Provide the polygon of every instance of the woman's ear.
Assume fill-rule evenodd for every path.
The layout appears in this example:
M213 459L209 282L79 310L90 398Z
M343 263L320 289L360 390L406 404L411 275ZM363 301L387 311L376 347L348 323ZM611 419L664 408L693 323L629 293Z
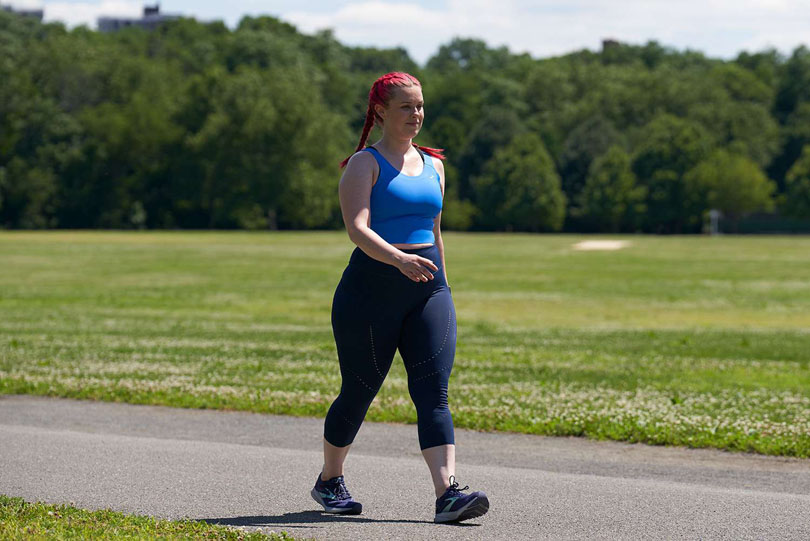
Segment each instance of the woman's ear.
M374 109L377 114L381 118L384 120L385 114L385 109L382 105L378 104L374 104Z

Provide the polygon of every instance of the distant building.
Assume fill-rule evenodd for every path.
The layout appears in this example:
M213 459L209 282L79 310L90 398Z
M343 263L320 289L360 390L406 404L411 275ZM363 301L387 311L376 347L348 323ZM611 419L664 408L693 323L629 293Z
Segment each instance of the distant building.
M41 22L43 18L44 13L42 9L35 10L29 9L16 9L11 6L4 6L0 5L0 9L4 11L14 13L22 16L35 18Z
M615 48L620 46L620 42L618 40L612 39L603 39L602 42L602 49L603 51L607 50L611 48Z
M97 19L99 31L106 32L114 32L126 27L137 26L151 31L158 27L163 22L180 18L182 15L165 14L161 14L159 4L152 6L144 6L143 11L143 16L139 18L101 17Z

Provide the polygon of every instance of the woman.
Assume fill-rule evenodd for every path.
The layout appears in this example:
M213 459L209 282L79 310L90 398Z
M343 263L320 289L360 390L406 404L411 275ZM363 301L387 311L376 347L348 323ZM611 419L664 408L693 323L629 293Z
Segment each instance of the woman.
M444 185L443 155L439 149L421 147L412 142L424 122L423 98L419 81L407 73L393 72L380 77L371 88L365 125L355 153L340 164L345 168L338 190L344 222L350 238L356 246L334 294L331 317L342 377L341 391L326 415L324 433L324 466L310 494L330 513L360 514L363 506L351 498L343 478L343 462L370 405L381 386L398 348L408 374L409 393L417 409L419 443L433 480L436 495L435 522L455 522L483 515L490 505L484 492L463 493L455 481L455 451L453 423L447 400L448 382L455 354L456 334L455 310L446 276L440 222ZM375 122L382 128L382 138L373 145L366 148L367 138Z

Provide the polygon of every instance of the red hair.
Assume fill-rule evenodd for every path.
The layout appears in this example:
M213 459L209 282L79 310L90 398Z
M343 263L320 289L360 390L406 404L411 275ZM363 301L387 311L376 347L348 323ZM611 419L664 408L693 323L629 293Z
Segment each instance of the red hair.
M421 86L420 82L412 75L402 72L391 72L380 77L373 84L369 93L369 102L365 122L359 143L354 152L340 163L340 168L344 167L354 153L364 148L369 134L375 123L382 125L382 119L373 107L378 104L386 108L391 98L395 87ZM442 155L443 149L438 149L420 146L413 142L414 146L429 155L443 160L446 156Z

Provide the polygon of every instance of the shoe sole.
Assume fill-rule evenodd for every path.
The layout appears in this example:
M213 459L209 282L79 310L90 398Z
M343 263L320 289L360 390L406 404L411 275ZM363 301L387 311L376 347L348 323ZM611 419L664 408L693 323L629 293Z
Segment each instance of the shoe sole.
M484 496L475 499L463 508L455 512L439 513L435 515L434 523L453 523L481 516L488 512L489 506L488 497Z
M314 500L318 503L323 506L325 512L335 514L345 514L354 515L361 514L362 510L362 504L358 504L355 508L343 508L331 507L326 504L315 489L314 487L310 493Z

